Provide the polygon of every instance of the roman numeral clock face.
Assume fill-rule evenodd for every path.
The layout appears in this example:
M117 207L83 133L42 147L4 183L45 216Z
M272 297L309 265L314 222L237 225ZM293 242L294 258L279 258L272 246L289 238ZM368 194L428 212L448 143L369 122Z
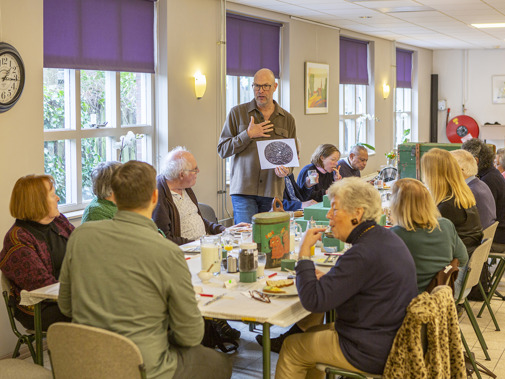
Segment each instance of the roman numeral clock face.
M19 98L23 90L25 79L25 73L23 61L15 48L7 43L0 42L0 113L4 112L12 108Z

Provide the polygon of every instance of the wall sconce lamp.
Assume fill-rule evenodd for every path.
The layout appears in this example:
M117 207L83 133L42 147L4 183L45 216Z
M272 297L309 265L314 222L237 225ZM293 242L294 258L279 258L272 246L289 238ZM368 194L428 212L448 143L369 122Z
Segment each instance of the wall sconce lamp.
M390 86L386 83L384 83L383 86L383 98L386 99L389 97L390 91Z
M198 71L197 71L194 76L195 80L195 90L196 98L198 99L202 98L206 90L206 76L200 73L202 72Z

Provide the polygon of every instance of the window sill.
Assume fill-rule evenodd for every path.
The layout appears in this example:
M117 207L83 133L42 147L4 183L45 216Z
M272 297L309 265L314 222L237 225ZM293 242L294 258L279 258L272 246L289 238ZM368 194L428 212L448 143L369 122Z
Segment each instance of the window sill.
M81 209L81 210L65 212L62 212L68 220L72 222L72 220L79 220L81 219L84 212L84 209Z

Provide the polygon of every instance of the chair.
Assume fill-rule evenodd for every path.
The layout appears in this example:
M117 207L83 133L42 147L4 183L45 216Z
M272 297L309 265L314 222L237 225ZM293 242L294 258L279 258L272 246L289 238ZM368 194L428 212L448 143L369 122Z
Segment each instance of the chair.
M382 378L382 375L367 375L356 372L351 371L336 367L320 363L316 363L316 369L320 371L325 372L326 376L326 379L330 379L336 377L334 376L339 375L345 378L357 379L378 378Z
M54 376L54 378L77 379L105 378L112 379L135 378L146 378L146 372L141 353L137 346L129 339L116 333L99 328L71 323L58 322L51 325L48 330L47 337L48 351Z
M52 379L53 377L51 371L39 365L24 360L18 359L4 359L0 361L0 377L3 379L17 379L21 378L40 379Z
M16 358L19 354L19 351L22 344L26 344L34 361L36 356L34 348L32 343L35 339L35 332L32 330L26 330L25 335L19 331L15 321L14 314L15 309L13 304L9 300L9 295L11 286L8 278L2 273L0 273L2 292L6 307L8 316L12 330L18 339L16 346L13 353L12 358Z
M504 300L505 298L497 292L497 288L502 278L505 271L505 253L492 252L492 246L489 254L489 258L498 259L498 264L491 278L491 286L488 294L483 296L484 298L484 303L478 313L476 317L481 317L486 306L489 310L497 331L500 331L500 329L490 305L490 301L495 294ZM495 233L498 225L498 221L497 221L483 231L484 237L489 239L492 241L494 238Z
M450 369L451 374L464 372L463 350L456 348L461 346L457 326L451 329L451 323L446 321L452 318L457 320L457 316L450 286L437 286L431 294L425 292L412 300L407 309L407 314L395 338L384 372L384 377L411 377L407 375L414 369L419 371L423 370L427 372L427 377L431 377L429 370L437 369L436 365L443 366L443 369ZM340 375L349 378L361 379L372 378L383 378L379 375L363 374L324 364L318 363L315 368L325 372L327 379ZM439 335L443 334L441 329L443 325L447 326L449 342L445 344L439 343ZM442 348L448 349L446 354L439 353ZM391 375L391 371L395 372L396 376ZM429 332L431 339L427 336Z
M499 326L493 311L491 307L491 299L500 281L504 271L505 265L503 258L505 258L505 254L495 253L491 251L489 253L489 258L496 258L500 256L498 265L491 279L491 287L487 296L484 296L484 303L480 309L476 317L481 317L483 312L484 312L484 308L488 308L494 323L496 331L500 331L500 326ZM482 231L484 235L483 240L488 239L493 241L496 230L498 226L498 220L493 224L492 224ZM491 245L491 250L493 249L493 245ZM496 282L496 285L493 284Z
M216 223L218 222L218 220L214 210L212 207L204 203L203 203L198 202L198 206L203 218L211 222Z
M462 304L476 334L485 356L486 360L490 360L485 341L480 329L467 298L463 296L466 288L470 288L477 285L485 297L484 291L480 282L480 277L483 265L488 258L492 242L493 240L489 239L484 241L481 245L477 247L470 258L467 271L464 277L462 287L459 295L455 302L457 304ZM461 331L461 338L467 354L478 377L480 378L480 375L463 334Z

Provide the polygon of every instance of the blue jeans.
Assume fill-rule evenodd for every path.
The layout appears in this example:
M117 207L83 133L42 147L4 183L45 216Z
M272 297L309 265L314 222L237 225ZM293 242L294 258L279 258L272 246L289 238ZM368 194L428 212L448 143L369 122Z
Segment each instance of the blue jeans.
M234 217L234 223L237 224L243 222L251 223L253 215L263 212L268 212L272 208L272 204L273 198L250 195L231 195L232 201Z

